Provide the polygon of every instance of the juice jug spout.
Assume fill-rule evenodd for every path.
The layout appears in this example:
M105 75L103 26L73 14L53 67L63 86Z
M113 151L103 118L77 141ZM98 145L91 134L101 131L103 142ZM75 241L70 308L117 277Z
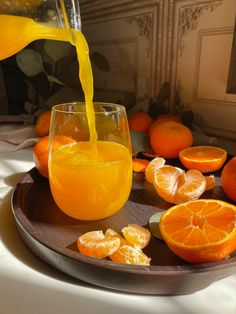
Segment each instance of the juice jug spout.
M1 27L0 38L0 61L11 56L18 52L33 41L40 39L50 39L64 41L68 41L74 44L74 31L81 31L81 21L79 4L79 0L25 0L8 2L8 0L0 0L0 23Z

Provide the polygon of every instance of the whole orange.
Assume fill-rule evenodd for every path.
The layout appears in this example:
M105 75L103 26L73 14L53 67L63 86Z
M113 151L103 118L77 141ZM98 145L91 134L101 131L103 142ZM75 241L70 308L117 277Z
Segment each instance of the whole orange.
M183 149L191 146L193 142L193 138L191 130L183 124L173 121L168 121L170 122L165 122L155 126L155 127L152 131L150 138L150 142L152 149L158 156L166 158L178 158L179 152Z
M132 130L139 132L145 132L145 134L148 130L148 129L153 122L153 119L149 116L147 112L140 111L133 114L129 117L128 118L129 129Z
M41 113L38 118L36 122L35 129L35 133L36 131L37 136L42 137L47 136L49 133L50 123L51 115L51 111L48 111Z
M48 177L48 164L49 144L49 136L45 136L38 140L33 149L33 157L35 164L36 167L40 174L45 177ZM68 143L72 143L77 141L69 137L61 135L58 135L54 137L53 144L53 149L55 149L59 147Z
M235 156L227 162L222 171L221 175L221 179L222 187L226 195L232 200L236 202L236 156Z
M155 126L165 122L173 121L181 123L181 119L176 115L172 114L161 114L159 115L158 115L156 119L154 121L150 126L148 130L148 134L150 138L151 134L152 130L156 127Z

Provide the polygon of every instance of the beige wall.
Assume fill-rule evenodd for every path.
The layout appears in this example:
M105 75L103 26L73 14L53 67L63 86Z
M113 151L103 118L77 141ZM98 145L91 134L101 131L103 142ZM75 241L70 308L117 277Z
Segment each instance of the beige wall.
M83 31L88 40L91 52L97 51L103 54L109 61L111 71L105 72L94 67L95 84L101 98L107 97L110 101L115 101L128 92L135 92L137 99L137 106L131 110L147 109L149 99L157 95L163 82L167 81L171 83L172 93L168 106L173 108L174 100L174 90L178 90L181 100L185 107L193 111L195 115L196 122L210 134L236 139L236 95L226 93L226 88L236 9L236 0L230 0L135 0L80 0Z

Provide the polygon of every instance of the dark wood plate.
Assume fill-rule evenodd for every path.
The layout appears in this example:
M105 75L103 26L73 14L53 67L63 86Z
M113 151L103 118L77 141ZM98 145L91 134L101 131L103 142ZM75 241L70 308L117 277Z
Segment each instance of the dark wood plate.
M40 258L54 267L71 276L96 285L117 290L136 293L153 294L188 294L204 288L215 281L235 273L236 269L236 251L229 258L219 262L194 265L188 264L179 258L170 251L164 242L153 237L144 252L152 259L150 267L125 265L112 262L84 256L79 253L76 246L76 240L83 233L94 230L105 230L109 227L119 231L129 223L136 223L143 226L148 226L149 218L158 211L168 209L171 205L159 198L151 185L146 182L142 174L135 174L131 193L128 201L121 211L111 218L93 222L78 221L67 216L57 208L51 195L48 180L44 178L34 168L25 174L15 188L12 199L12 208L17 227L21 236L30 249ZM204 192L203 198L212 198L225 199L219 181L213 191Z

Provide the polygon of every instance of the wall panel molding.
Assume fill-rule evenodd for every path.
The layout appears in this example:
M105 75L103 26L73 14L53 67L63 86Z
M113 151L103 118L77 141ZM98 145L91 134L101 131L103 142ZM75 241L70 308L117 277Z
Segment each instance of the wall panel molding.
M136 80L133 84L138 103L136 109L147 109L149 98L156 98L162 84L166 81L170 82L172 91L168 107L173 109L175 102L176 89L179 93L181 101L186 107L194 112L201 127L211 134L216 134L236 139L236 95L226 93L227 79L225 74L229 68L231 43L236 12L236 0L92 0L80 0L82 26L90 42L98 48L108 41L111 52L119 42L119 49L131 49L126 52L134 54L132 43L126 45L125 41L130 39L139 51L135 51L135 70ZM117 53L109 58L117 58ZM228 120L228 112L232 116ZM209 76L212 71L212 80Z

